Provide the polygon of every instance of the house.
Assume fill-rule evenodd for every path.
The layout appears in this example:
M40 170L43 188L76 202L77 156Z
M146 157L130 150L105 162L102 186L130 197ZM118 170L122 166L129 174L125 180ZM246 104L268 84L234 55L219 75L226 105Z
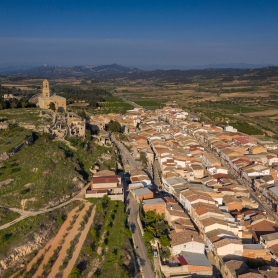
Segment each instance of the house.
M248 265L244 262L240 260L232 260L225 262L225 263L223 267L223 272L227 278L236 278L245 273L249 271L249 269Z
M262 143L262 147L263 146L268 150L277 150L278 146L276 143L269 141L270 142L266 142Z
M243 244L243 250L242 257L243 257L245 261L260 261L258 260L269 262L271 261L271 254L268 249L265 249L263 245L259 244Z
M202 165L203 163L204 167L215 166L221 166L221 164L219 160L217 159L211 154L207 152L204 152L202 158Z
M193 190L184 190L180 192L179 197L180 197L179 200L181 204L188 212L191 216L192 204L197 203L205 203L215 205L215 200L210 197L209 195L204 192L203 193L197 192Z
M169 192L169 193L173 194L177 193L175 191L175 186L179 185L183 185L187 183L187 181L185 179L177 177L166 178L162 177L162 181L164 185L165 191Z
M144 171L140 170L130 170L130 179L132 183L137 183L139 182L144 184L144 186L151 188L152 184L151 180L150 179Z
M251 271L243 274L241 274L236 277L241 278L264 278L264 276L262 274L254 272L255 271Z
M187 230L180 232L172 231L169 235L169 236L171 240L171 253L174 255L180 254L183 251L202 254L204 253L205 245L199 234L195 229L195 231L191 230Z
M119 200L123 201L124 196L123 195L123 185L121 180L121 176L113 175L109 176L107 176L93 177L91 182L87 190L86 191L85 198L89 198L91 197L96 198L100 198L106 195L113 200Z
M191 275L193 272L198 277L211 277L212 273L212 266L211 264L205 255L205 254L198 253L196 252L191 252L183 251L182 250L180 258L179 256L178 258L182 265L188 265L189 270ZM183 260L180 260L182 256Z
M212 217L222 219L224 219L224 215L218 207L214 204L197 203L193 203L195 204L192 204L191 212L191 216L194 221L197 225L198 226L200 226L200 220L201 220Z
M278 244L278 232L274 232L276 233L264 234L266 235L261 235L260 240L260 244L265 248L269 248L271 246Z
M234 255L237 256L241 256L243 252L243 245L240 239L230 238L224 238L214 242L214 250L216 251L217 255L222 257L225 256L230 256Z
M144 186L144 184L139 182L137 183L132 183L128 185L128 190L131 190L129 191L136 189L145 187Z
M242 201L238 198L234 196L228 195L224 195L223 198L223 203L227 208L228 211L231 211L236 210L241 211L243 206L242 205Z
M192 163L191 168L193 172L194 179L196 179L203 178L204 176L204 169L201 165L193 164Z
M134 197L138 203L143 200L152 199L154 196L153 192L149 189L146 187L142 187L144 188L140 188L134 189L130 191L131 193Z
M221 229L228 230L228 225L226 221L224 220L212 217L211 218L207 218L202 220L200 220L200 226L199 228L202 233L206 233L216 229Z
M188 219L189 217L182 209L178 204L168 204L167 202L165 213L165 220L169 223L179 218L183 218Z
M246 227L248 230L252 235L252 243L259 243L260 241L260 237L263 235L269 234L273 233L278 232L278 227L275 221L263 218L259 218L261 219L254 221L249 225Z
M208 247L211 252L214 248L214 242L218 241L225 238L230 238L237 239L233 232L222 229L216 229L209 232L208 232L204 235L204 239L205 243Z
M269 187L266 191L266 197L268 201L271 205L274 210L277 211L278 205L278 186L272 186L274 187L268 186Z
M228 132L237 133L237 129L232 126L227 125L229 126L224 126L223 129L223 131Z
M212 277L213 272L213 268L206 256L205 254L188 252L182 251L180 255L172 257L171 257L169 261L172 260L175 262L175 266L171 265L171 266L160 264L161 271L162 271L166 278L167 277L203 277L205 278Z
M172 221L170 222L172 223L168 223L171 229L172 229L178 233L182 232L186 230L196 231L196 230L192 222L189 218L185 218L181 217L183 218L178 218Z
M153 199L143 200L142 205L143 203L143 208L145 212L150 211L156 211L156 213L161 214L165 214L166 208L166 204L164 200L160 198L157 198Z
M267 149L265 147L258 145L256 146L254 146L249 149L249 152L252 154L258 154L267 152Z

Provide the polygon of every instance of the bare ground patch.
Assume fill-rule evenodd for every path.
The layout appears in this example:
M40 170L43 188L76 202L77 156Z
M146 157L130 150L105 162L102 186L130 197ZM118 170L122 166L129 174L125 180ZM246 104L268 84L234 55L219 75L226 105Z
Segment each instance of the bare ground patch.
M269 116L278 114L278 109L273 109L275 110L268 110L256 112L246 113L244 114L251 117L262 116Z

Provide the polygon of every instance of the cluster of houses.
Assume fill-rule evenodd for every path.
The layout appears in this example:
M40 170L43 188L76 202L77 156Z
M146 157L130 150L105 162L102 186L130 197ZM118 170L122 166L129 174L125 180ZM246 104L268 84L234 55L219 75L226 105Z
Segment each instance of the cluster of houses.
M129 139L129 145L134 155L139 157L140 153L144 154L148 163L148 168L158 172L163 189L169 197L163 196L156 191L147 175L143 171L135 170L130 172L130 192L138 202L142 202L145 211L154 210L164 215L171 229L169 236L171 240L171 256L167 266L161 265L162 272L174 275L188 275L193 273L204 276L213 274L211 262L216 265L224 277L276 277L278 272L278 225L274 218L259 208L258 203L250 197L250 190L257 191L258 197L276 213L278 202L278 157L277 145L272 142L261 142L240 133L232 127L228 126L223 128L204 123L200 123L196 117L180 109L167 106L162 109L147 111L143 109L133 109L123 116L119 116L119 121L122 126L126 126L125 132ZM99 119L98 127L109 120ZM103 115L98 117L111 117L112 115Z

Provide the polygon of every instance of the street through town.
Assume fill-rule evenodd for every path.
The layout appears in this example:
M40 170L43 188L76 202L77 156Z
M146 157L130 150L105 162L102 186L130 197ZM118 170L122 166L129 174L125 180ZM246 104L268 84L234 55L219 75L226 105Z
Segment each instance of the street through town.
M155 277L152 269L150 261L148 257L147 252L137 220L139 213L139 205L132 195L128 194L127 187L127 183L125 179L123 179L124 184L124 188L126 199L128 215L128 220L130 227L132 231L134 244L135 246L139 265L144 278L149 278ZM136 169L140 169L138 164L130 153L127 149L122 143L117 141L113 135L111 135L111 140L116 146L121 156L122 161L124 168L126 172Z

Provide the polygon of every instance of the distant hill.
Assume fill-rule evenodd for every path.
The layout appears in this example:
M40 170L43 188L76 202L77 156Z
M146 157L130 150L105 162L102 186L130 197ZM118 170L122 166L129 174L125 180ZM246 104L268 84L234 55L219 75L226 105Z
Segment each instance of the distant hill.
M132 73L143 72L137 68L126 67L116 64L110 64L112 65L92 66L83 66L65 67L47 66L35 67L37 68L15 70L3 72L0 74L4 75L8 75L26 77L52 78L56 78L79 77L86 77L91 78L104 79L117 78L125 76Z
M236 78L240 80L259 80L278 79L278 67L271 66L260 68L213 68L201 69L179 70L171 69L173 70L160 70L144 71L134 67L126 67L116 64L110 64L112 65L94 66L80 66L66 67L44 66L28 69L22 69L4 72L2 75L6 75L26 78L24 77L47 78L70 78L68 77L97 79L98 80L107 79L126 78L130 80L147 79L157 80L159 82L175 82L190 83L195 81L193 80L217 79L220 81L232 81Z
M239 80L266 80L272 78L278 79L278 67L269 66L271 67L257 68L215 68L201 69L179 70L160 70L139 72L135 72L128 75L128 78L132 80L143 79L156 79L159 81L174 82L191 83L195 81L193 80L217 79L220 81L232 81L236 78Z

